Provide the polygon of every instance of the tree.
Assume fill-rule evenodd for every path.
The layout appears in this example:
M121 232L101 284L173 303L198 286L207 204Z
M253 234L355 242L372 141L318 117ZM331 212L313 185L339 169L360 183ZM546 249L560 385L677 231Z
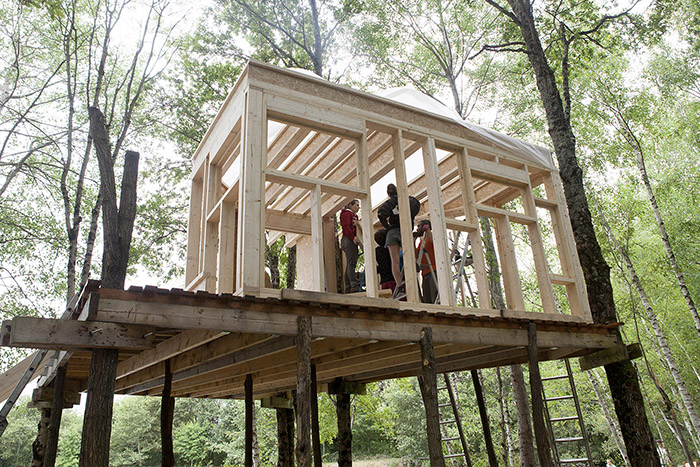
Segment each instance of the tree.
M562 60L562 76L563 100L553 71L541 43L531 4L521 0L508 0L509 9L492 0L486 0L512 21L519 31L521 39L515 46L526 53L531 65L547 119L550 134L557 158L578 253L583 271L594 321L600 323L612 323L617 321L609 273L610 269L604 258L596 237L585 193L582 175L576 156L576 142L571 125L570 114L571 99L569 94L568 49L575 38L588 34L593 34L609 21L609 16L602 17L591 29L567 36L565 26L562 22L562 38L565 48ZM659 465L659 460L644 409L643 400L635 368L629 360L605 366L618 418L631 462L635 465Z

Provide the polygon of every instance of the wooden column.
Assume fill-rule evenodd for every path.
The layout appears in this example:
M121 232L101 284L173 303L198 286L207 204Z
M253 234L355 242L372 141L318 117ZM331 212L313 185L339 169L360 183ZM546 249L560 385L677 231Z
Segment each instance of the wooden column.
M114 349L98 349L93 350L88 381L86 408L85 408L79 467L109 467L109 448L112 424L113 400L115 387L116 371L118 360L118 351Z
M362 249L364 256L365 282L367 296L376 297L378 293L378 283L376 273L376 263L373 233L374 232L372 214L371 187L367 142L367 132L365 128L362 135L356 144L357 166L357 171L359 186L361 189L366 190L366 195L360 197L362 209L362 216L360 221L362 228Z
M162 467L175 467L172 431L175 399L171 397L172 379L172 374L170 366L170 360L165 360L164 385L161 400L161 434L162 456Z
M310 357L311 349L311 317L307 316L298 316L297 321L298 330L297 337L297 395L296 399L297 421L297 442L296 451L297 465L300 467L311 467L312 463L312 453L310 435L310 408L311 386L311 361Z
M427 435L429 452L430 463L431 467L445 467L445 463L442 450L440 426L437 392L437 377L432 335L432 328L424 328L421 332L420 345L421 350L422 366L421 374L419 381L426 414Z
M254 419L253 388L252 374L247 374L245 380L244 384L245 398L245 435L244 446L245 458L244 463L245 467L253 467L253 423Z
M489 419L479 375L478 370L470 370L476 397L484 435L486 448L490 467L498 467L498 463L494 449L490 427Z
M318 409L317 379L316 378L316 366L312 363L310 367L311 371L311 396L310 400L311 408L311 431L314 463L314 467L322 467L322 459L320 439L319 414Z
M66 373L65 365L58 368L54 381L54 390L51 411L50 419L47 431L46 452L45 451L44 467L53 467L55 464L57 452L59 432L64 404L64 392Z
M338 431L338 467L352 467L352 441L351 418L351 413L350 394L342 391L337 394L336 410Z
M552 465L551 448L544 418L544 406L542 384L539 369L537 350L537 343L536 324L530 321L528 329L528 352L530 380L532 404L532 412L535 437L540 465L545 466Z

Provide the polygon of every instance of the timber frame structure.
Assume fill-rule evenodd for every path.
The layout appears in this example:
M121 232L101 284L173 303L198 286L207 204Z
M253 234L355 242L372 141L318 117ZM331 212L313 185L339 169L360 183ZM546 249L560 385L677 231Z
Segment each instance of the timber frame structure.
M336 382L361 383L421 374L423 361L419 344L425 329L431 328L437 372L456 371L528 362L529 332L537 328L537 360L568 358L621 347L612 327L593 324L560 181L553 162L526 156L506 138L496 139L448 117L323 81L319 78L250 61L194 155L187 252L185 289L131 288L125 291L101 288L91 281L61 320L21 317L3 323L2 345L53 350L44 360L35 404L40 407L60 368L65 368L66 388L73 392L86 391L91 350L101 348L119 349L115 393L138 395L161 395L167 382L172 397L243 398L252 376L252 393L259 399L298 387L299 337L302 322L310 326L309 356L320 390L332 390ZM376 274L367 273L364 294L337 294L334 215L349 199L358 198L363 208L361 220L363 245L372 245L375 214L367 207L380 205L372 188L389 180L398 186L402 244L413 245L407 195L415 196L423 203L419 217L432 221L440 304L420 304L416 269L406 268L407 301L403 302L380 297ZM277 290L266 283L265 245L281 237L297 247L297 288ZM506 302L504 310L492 307L480 218L493 225ZM473 263L468 276L454 277L454 250L463 250L467 236ZM6 399L30 359L0 376L0 399ZM365 249L365 271L375 271L374 248ZM470 302L455 288L465 281L476 291ZM410 264L413 248L404 250L404 263ZM417 164L417 176L409 175Z

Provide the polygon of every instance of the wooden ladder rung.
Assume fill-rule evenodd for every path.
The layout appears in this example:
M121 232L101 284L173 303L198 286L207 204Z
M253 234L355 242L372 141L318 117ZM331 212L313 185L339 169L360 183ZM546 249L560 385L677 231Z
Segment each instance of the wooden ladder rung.
M464 455L464 453L460 453L456 454L446 455L443 457L446 459L459 457L463 457Z
M553 422L563 421L578 420L578 417L576 416L570 416L568 417L563 417L551 418L550 421Z
M564 396L558 396L544 399L546 400L544 401L554 401L571 399L575 398L573 396L573 395L568 395Z
M582 437L573 437L569 438L561 438L555 439L555 442L561 442L559 443L569 442L582 441L585 439Z

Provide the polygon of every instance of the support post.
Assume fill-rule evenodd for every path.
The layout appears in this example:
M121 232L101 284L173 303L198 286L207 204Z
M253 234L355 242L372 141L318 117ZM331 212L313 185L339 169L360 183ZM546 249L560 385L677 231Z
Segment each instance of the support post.
M244 446L245 456L244 463L245 467L253 467L253 422L254 418L253 389L253 385L252 374L247 374L244 383L245 399L245 437Z
M336 409L338 432L338 467L352 467L352 441L351 418L351 413L350 394L342 390L337 393ZM338 382L341 383L339 378Z
M537 350L537 341L536 324L530 321L528 329L528 352L530 380L532 403L532 413L534 429L539 461L541 466L552 465L551 448L544 418L544 404L541 378L539 368Z
M54 380L54 390L51 411L50 420L48 425L47 434L46 449L43 467L54 467L57 453L59 432L64 404L64 393L66 374L66 370L65 366L61 366L57 370L56 376Z
M38 431L37 436L32 446L33 459L32 457L31 467L42 467L45 459L47 437L48 431L48 426L50 422L51 409L46 408L41 410L41 417L38 426Z
M479 373L477 370L470 370L476 397L484 435L486 448L490 467L498 467L498 463L493 444L489 420L482 389Z
M175 399L171 397L172 379L172 372L170 366L170 358L165 363L164 384L161 401L161 434L162 456L162 467L175 467L172 431L173 423Z
M294 409L276 408L277 422L278 444L278 460L277 467L294 467Z
M311 430L314 463L314 467L322 467L322 459L320 439L319 414L318 409L318 401L317 386L316 369L315 364L311 363L310 370L311 368L311 396L310 400L311 406Z
M437 377L435 359L432 335L432 329L427 327L422 329L421 333L420 342L422 365L421 375L419 381L426 414L427 435L430 463L431 467L445 467L445 463L442 450L437 390Z
M113 349L93 349L88 381L87 399L84 418L79 467L109 467L109 448L112 423L113 401L115 387L116 371L118 360L118 351Z
M297 321L298 330L297 337L297 396L296 400L297 420L297 442L296 451L297 465L300 467L311 467L312 463L311 457L312 453L310 435L310 409L311 387L311 361L310 357L311 349L311 316L298 316Z

